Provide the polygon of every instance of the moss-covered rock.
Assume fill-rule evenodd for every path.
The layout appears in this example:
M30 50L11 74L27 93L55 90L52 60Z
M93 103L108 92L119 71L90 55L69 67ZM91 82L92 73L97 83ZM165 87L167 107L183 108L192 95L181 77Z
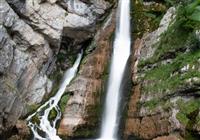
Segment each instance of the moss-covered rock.
M187 133L193 134L196 132L200 132L199 116L200 112L199 111L200 105L199 101L200 89L200 49L199 44L200 42L198 33L200 22L190 18L191 13L187 12L195 2L188 1L177 4L176 11L176 15L169 17L171 20L166 29L161 27L152 33L145 35L142 39L138 39L135 43L134 49L135 49L133 61L133 81L134 85L133 90L133 94L130 100L125 130L125 139L134 135L143 139L152 139L164 135L168 135L178 131L181 136L187 138ZM148 125L143 126L145 121ZM136 104L136 108L131 107ZM195 5L197 8L198 4ZM165 15L164 18L168 16Z
M158 2L144 2L141 0L133 0L131 1L132 3L131 13L132 21L132 30L134 37L140 37L145 33L150 32L158 28L160 21L166 10L166 6L162 3Z

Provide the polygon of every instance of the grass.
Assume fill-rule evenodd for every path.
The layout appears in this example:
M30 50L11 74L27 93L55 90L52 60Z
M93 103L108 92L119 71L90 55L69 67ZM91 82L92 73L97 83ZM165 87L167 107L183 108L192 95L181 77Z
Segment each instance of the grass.
M69 98L69 94L68 93L64 93L63 96L62 96L60 101L59 102L59 106L63 115L65 108L65 107Z
M198 114L194 115L195 111L198 111L200 107L200 99L196 99L188 101L185 101L181 99L180 98L177 102L177 104L179 108L179 114L178 112L176 116L180 123L184 124L187 128L188 129L192 129L193 125L195 124L198 119L197 115Z
M189 9L187 5L190 5L190 1L178 6L176 12L176 17L169 27L168 27L167 31L163 33L160 37L160 41L153 46L154 47L156 48L155 55L147 60L143 61L140 62L139 66L142 67L148 64L153 64L161 60L166 59L167 56L171 54L172 56L170 57L175 57L180 50L181 49L187 48L187 47L196 42L196 38L194 34L194 32L196 29L200 29L200 22L192 20L189 18L190 16L187 11Z
M180 6L177 11L177 16L175 20L169 27L167 31L160 36L160 41L152 47L156 47L155 54L150 58L146 60L140 62L138 66L140 70L144 70L144 74L145 76L141 78L141 81L145 80L145 79L149 81L149 84L143 86L143 91L147 93L154 93L154 94L170 92L172 93L176 90L186 85L185 82L188 79L192 77L200 77L197 67L198 67L198 59L200 59L200 50L198 46L199 45L199 41L196 37L194 33L195 29L189 28L185 26L188 20L185 15L185 10L183 6ZM181 73L180 70L187 65L191 66L188 71L184 73ZM155 64L156 66L150 70L145 68L145 66ZM170 63L165 64L161 63L166 60L166 59L170 59ZM192 69L192 65L196 67L195 69Z
M158 28L160 21L164 14L166 10L166 7L164 5L156 7L157 6L155 6L148 8L143 5L142 0L134 0L130 1L132 2L131 14L132 20L132 32L135 37L142 37L142 36L144 33L153 31Z
M148 107L149 110L153 110L159 103L160 102L156 99L151 99L153 100L150 100L144 103L144 107Z
M186 84L186 80L192 77L200 77L200 73L198 71L198 59L200 59L200 50L198 50L196 51L184 54L180 54L175 58L171 64L160 65L159 67L155 68L145 72L144 80L145 79L146 79L152 83L144 86L144 91L147 91L153 93L161 93L169 91L177 90L179 87L180 85L181 87L184 86ZM188 64L189 64L189 69L187 72L183 73L180 72L181 69ZM195 66L195 69L192 69L193 66Z

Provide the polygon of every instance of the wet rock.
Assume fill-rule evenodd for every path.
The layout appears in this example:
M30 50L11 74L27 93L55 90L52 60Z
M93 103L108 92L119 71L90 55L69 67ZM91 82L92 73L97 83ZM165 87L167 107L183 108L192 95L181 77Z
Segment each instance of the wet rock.
M113 12L106 23L105 28L100 29L96 36L94 40L96 47L84 60L81 65L78 75L67 89L66 92L69 92L71 96L70 97L67 103L64 114L59 127L58 133L63 136L74 137L85 137L92 136L97 132L95 132L98 126L99 121L100 117L100 101L102 94L103 84L102 82L104 73L106 69L110 57L111 49L112 44L109 38L111 37L115 27L115 15L113 10Z

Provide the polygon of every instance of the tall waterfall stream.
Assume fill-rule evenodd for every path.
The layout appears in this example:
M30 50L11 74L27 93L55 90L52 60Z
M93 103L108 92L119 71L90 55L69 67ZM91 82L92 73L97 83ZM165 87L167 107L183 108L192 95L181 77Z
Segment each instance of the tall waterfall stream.
M130 8L130 0L120 0L119 3L118 10L118 14L120 14L116 16L120 19L117 19L117 25L116 34L114 42L113 51L110 74L108 84L108 89L106 95L106 102L103 116L100 139L103 140L113 140L117 139L117 127L119 123L118 120L118 112L120 97L120 93L121 93L120 89L126 65L128 59L130 54L130 45L131 41L130 36L130 14L129 16Z

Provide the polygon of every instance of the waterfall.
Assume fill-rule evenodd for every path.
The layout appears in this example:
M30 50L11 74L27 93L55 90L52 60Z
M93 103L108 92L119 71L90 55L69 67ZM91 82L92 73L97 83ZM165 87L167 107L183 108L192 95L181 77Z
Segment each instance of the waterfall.
M56 125L57 121L61 118L61 112L59 107L58 104L62 96L65 91L66 86L68 85L75 76L79 65L82 57L82 53L83 52L79 53L77 58L73 66L65 72L64 77L59 89L55 95L56 96L51 97L48 101L39 108L38 108L36 112L31 115L26 119L28 123L28 125L31 129L33 133L34 138L32 139L37 140L61 140L61 138L56 134L57 130L56 129ZM49 121L48 119L49 115L52 110L55 110L56 112L56 116L54 120ZM39 124L38 124L35 122L33 122L33 118L36 116L37 116L39 120ZM41 133L42 131L42 135Z
M118 112L120 96L120 88L124 73L127 61L129 57L130 53L130 45L131 41L130 36L130 6L130 0L120 0L119 3L118 10L118 14L120 14L116 16L120 18L118 19L117 20L117 25L116 34L114 42L112 60L111 64L110 75L108 83L108 87L106 97L105 107L103 117L101 131L100 139L105 140L113 140L117 139L116 132L117 134L117 127L119 123L118 120Z

